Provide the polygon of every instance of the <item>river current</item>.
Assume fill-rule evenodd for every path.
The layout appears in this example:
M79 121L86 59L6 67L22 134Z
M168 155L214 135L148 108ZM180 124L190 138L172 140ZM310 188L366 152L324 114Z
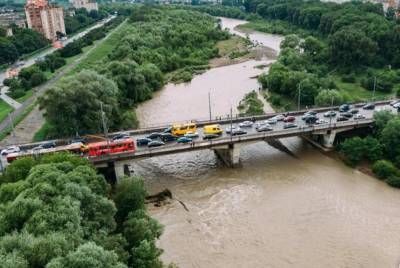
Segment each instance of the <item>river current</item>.
M241 150L241 166L234 169L223 167L212 151L204 151L159 157L133 162L135 174L144 176L147 190L152 194L168 187L175 198L186 204L188 211L176 200L162 207L149 207L150 214L166 227L158 245L165 250L161 258L166 262L173 262L184 268L242 267L398 267L400 260L400 191L389 187L385 183L346 166L341 162L323 154L297 137L280 140L294 155L284 153L263 142L259 142L243 146ZM169 84L151 99L138 107L138 116L142 126L146 126L208 117L208 91L211 95L213 116L228 115L231 105L234 109L245 93L258 88L257 80L250 78L262 72L254 66L271 61L263 59L212 69L196 77L190 83L178 85ZM252 33L248 36L253 40L278 51L281 37L260 33ZM239 34L233 27L245 21L222 18L222 25Z

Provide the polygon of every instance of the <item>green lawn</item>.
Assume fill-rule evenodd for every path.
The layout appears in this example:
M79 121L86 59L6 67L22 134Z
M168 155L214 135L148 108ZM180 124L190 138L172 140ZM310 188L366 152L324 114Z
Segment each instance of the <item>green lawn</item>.
M2 100L0 100L0 122L2 122L8 115L8 114L14 110L12 107Z
M346 93L346 97L350 99L348 100L354 102L361 101L366 101L371 100L373 96L373 92L368 90L367 90L357 83L347 83L343 82L338 78L334 78L335 83L341 92L345 92ZM376 100L387 99L394 95L392 94L394 93L385 93L377 91L375 93L375 98Z
M31 89L25 92L27 93L25 95L18 98L15 100L18 101L20 103L22 103L32 96L33 94L33 89Z
M25 111L18 116L13 120L14 126L18 125L33 109L37 104L35 101L34 103L33 103L25 109ZM4 139L7 135L11 133L11 126L6 127L4 130L0 132L0 141Z

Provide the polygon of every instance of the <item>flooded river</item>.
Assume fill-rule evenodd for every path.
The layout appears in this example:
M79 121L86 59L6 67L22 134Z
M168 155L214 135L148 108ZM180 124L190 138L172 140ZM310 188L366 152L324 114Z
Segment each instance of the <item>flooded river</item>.
M261 142L243 146L241 152L241 167L233 169L224 167L211 151L172 155L134 162L135 174L144 176L148 190L151 194L169 187L175 197L184 203L189 211L185 210L176 200L161 208L149 207L150 213L166 227L158 245L165 250L161 258L166 262L173 262L184 268L245 267L397 267L400 260L400 191L389 187L384 183L348 167L340 162L321 153L298 138L282 139L282 143L295 155L289 155ZM155 98L140 107L139 119L144 125L182 120L193 115L206 118L208 114L208 90L212 89L214 112L227 113L231 105L253 86L249 79L258 69L245 68L234 65L211 70L197 77L190 84L174 86L170 85L158 93ZM264 45L268 45L269 35L251 34L250 38L263 37ZM242 21L223 19L223 24L232 27ZM254 62L245 62L249 67L260 63ZM277 38L272 36L271 48Z

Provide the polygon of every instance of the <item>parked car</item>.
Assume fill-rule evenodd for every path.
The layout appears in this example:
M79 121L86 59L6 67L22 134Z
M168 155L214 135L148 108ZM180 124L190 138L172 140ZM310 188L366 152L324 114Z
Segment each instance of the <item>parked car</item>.
M249 121L246 121L239 123L239 127L242 128L242 127L246 128L251 127L253 126L253 122Z
M185 137L192 138L190 139L198 138L199 136L198 132L194 132L190 131L188 132L183 136Z
M340 116L344 117L349 118L353 117L353 114L350 112L342 112L344 113L340 113Z
M293 128L297 128L299 126L293 123L285 123L283 127L285 129Z
M258 133L259 132L264 132L271 131L273 130L270 125L264 124L266 125L263 125L256 129Z
M150 142L146 145L149 147L149 148L162 146L166 144L165 143L161 141L157 140L154 140Z
M336 116L336 112L334 111L329 111L324 113L324 117L335 117Z
M288 116L284 118L283 121L286 122L293 122L297 119L293 116Z
M121 133L119 134L118 134L112 137L112 139L113 141L126 139L132 137L128 134L130 133Z
M177 143L187 143L192 142L192 139L188 137L182 136L184 137L181 137L177 139Z
M348 118L343 116L339 116L337 119L337 122L343 121L347 121L350 119Z
M148 138L138 138L136 141L137 146L144 146L149 144L152 140Z
M15 153L20 152L20 147L16 146L11 146L7 148L2 150L1 153L1 155L7 155L11 153Z
M271 118L264 121L266 124L276 124L277 123L277 119L273 118Z
M207 134L203 136L203 140L209 140L214 139L220 137L220 135L216 134Z
M352 107L348 104L342 104L341 106L340 104L339 111L340 112L348 112L350 109Z
M153 132L155 133L152 133L145 137L153 140L159 139L161 137L161 133L157 132Z
M375 104L373 103L369 103L365 104L362 108L365 110L374 110L375 108Z
M356 114L354 117L354 121L355 120L365 119L366 117L364 115L360 114Z
M359 113L359 110L355 108L354 108L349 111L349 112L353 114L355 114Z
M160 136L160 138L163 142L176 141L177 139L177 137L172 135L173 134L167 133L162 133Z
M239 135L243 135L248 133L244 130L240 128L237 128L233 130L232 133L233 136Z

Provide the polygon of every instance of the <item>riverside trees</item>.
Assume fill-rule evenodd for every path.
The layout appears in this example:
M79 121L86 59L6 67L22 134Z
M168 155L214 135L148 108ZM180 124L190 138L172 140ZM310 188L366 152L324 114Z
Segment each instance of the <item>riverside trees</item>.
M155 241L161 234L163 228L146 214L144 203L145 192L142 181L138 178L125 178L121 181L130 190L135 188L135 192L131 192L117 186L115 197L116 201L109 199L110 189L103 176L98 174L87 160L68 154L47 155L40 159L27 158L16 160L0 179L0 255L1 267L45 267L49 268L68 267L103 268L114 267L164 267L158 258L162 251L155 246ZM137 198L135 203L128 206L119 202L120 200L129 201L136 192L143 198ZM121 210L124 217L115 217Z

